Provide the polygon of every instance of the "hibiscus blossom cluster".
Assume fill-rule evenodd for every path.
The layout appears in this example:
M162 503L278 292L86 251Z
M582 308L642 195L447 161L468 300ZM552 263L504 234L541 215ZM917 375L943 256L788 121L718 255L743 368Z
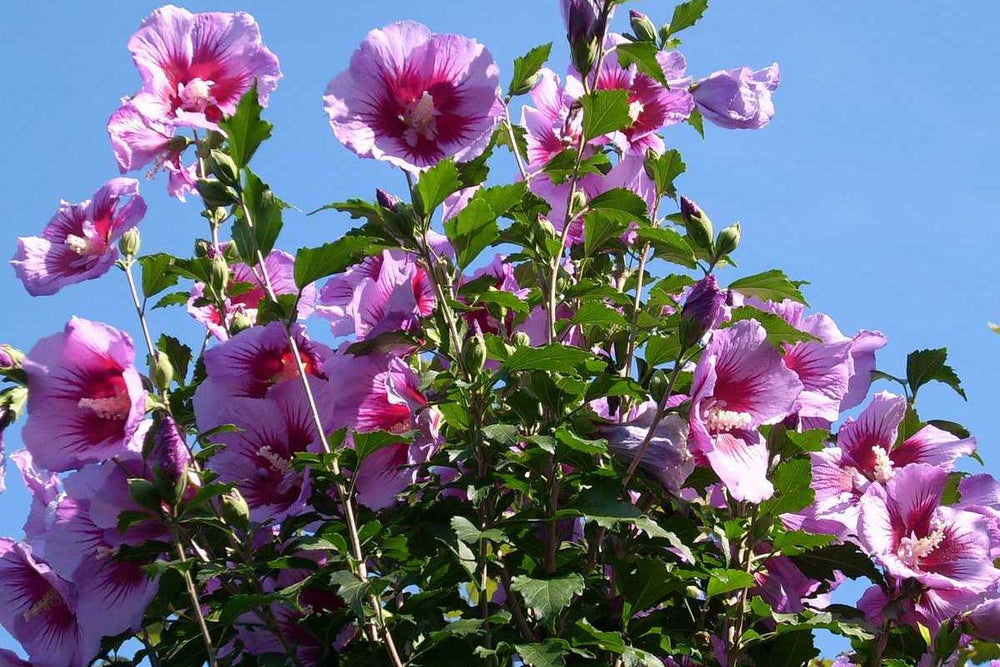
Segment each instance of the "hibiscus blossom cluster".
M978 455L976 439L957 423L920 417L916 396L931 381L965 392L943 349L914 351L899 377L876 363L887 336L869 329L845 335L829 315L807 310L802 285L778 270L728 280L743 233L739 221L716 231L707 211L677 190L687 166L670 142L674 132L764 128L774 117L779 67L722 69L700 79L690 75L678 35L700 20L708 3L688 0L661 26L633 9L624 33L622 0L562 0L567 67L557 75L550 43L515 60L506 88L490 50L475 40L404 21L370 31L321 98L335 138L358 157L382 161L397 183L364 197L322 206L359 222L343 237L290 253L277 245L292 210L250 166L272 126L261 117L282 73L248 13L193 13L170 5L154 11L127 42L142 83L107 123L121 173L166 171L171 195L199 200L206 233L189 257L140 253L145 204L135 178L114 177L83 203L63 202L39 236L20 239L11 265L30 295L49 295L117 269L136 314L140 352L129 333L79 316L26 351L0 346L0 432L21 418L23 447L10 455L32 500L21 538L0 538L0 622L27 654L0 651L0 665L75 667L94 664L211 665L725 665L807 664L816 657L814 631L829 630L853 641L837 664L955 665L991 657L989 643L1000 636L1000 484L989 475L964 473ZM175 306L187 311L186 329L154 335L146 312ZM848 578L870 585L859 600L843 599Z

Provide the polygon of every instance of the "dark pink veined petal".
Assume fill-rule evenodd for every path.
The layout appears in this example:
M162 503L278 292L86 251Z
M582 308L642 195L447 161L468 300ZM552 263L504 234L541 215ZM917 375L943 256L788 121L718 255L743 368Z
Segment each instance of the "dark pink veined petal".
M948 432L931 425L927 425L890 452L890 456L895 466L901 467L911 463L924 463L937 466L950 471L954 466L956 460L963 456L972 454L976 449L976 441L974 437L964 438L959 438Z
M880 392L874 396L871 402L856 420L848 419L839 430L837 441L847 459L869 476L874 477L877 465L875 447L880 448L883 455L888 455L896 441L898 426L902 422L906 409L906 399L886 392Z

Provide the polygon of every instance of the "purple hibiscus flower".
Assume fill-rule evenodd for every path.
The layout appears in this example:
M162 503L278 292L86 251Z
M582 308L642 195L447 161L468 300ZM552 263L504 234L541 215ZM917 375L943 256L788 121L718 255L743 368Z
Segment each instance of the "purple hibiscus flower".
M258 522L272 521L279 522L302 511L308 501L312 488L308 469L298 472L293 465L294 455L303 452L320 453L320 441L305 391L299 382L287 382L273 388L265 398L242 398L201 394L196 395L196 413L199 430L205 431L226 424L238 424L240 431L216 434L214 440L226 446L210 460L209 464L223 482L235 482L251 509L251 518ZM332 431L331 409L334 399L334 390L330 383L311 376L310 385L315 399L326 419L323 425L325 431Z
M881 391L857 418L847 420L837 434L837 445L812 454L812 487L816 493L815 517L819 519L841 523L848 535L855 532L860 500L872 482L887 483L902 468L911 463L924 463L937 466L946 471L951 470L956 460L975 451L975 438L960 438L931 425L926 426L896 447L897 433L906 411L906 399Z
M317 311L318 315L330 321L331 330L335 336L355 335L360 341L387 331L409 330L415 327L419 319L433 313L435 298L429 276L413 255L396 250L386 250L379 255L366 258L363 262L331 278L320 290Z
M144 416L146 397L141 378L134 365L135 353L131 337L108 325L73 317L67 324L64 331L40 340L24 359L24 366L29 390L28 418L23 430L23 439L36 464L53 471L71 470L87 463L99 462L141 449L141 435L137 436Z
M684 482L695 468L695 460L687 445L689 429L687 422L677 414L667 414L659 423L654 431L647 450L639 464L639 468L660 482L671 493L678 494ZM625 462L629 464L646 437L657 409L655 401L647 401L632 409L620 423L612 423L600 428L601 436L608 440L609 448Z
M0 538L0 622L25 649L35 667L82 667L87 666L99 650L101 635L82 625L82 617L78 612L76 591L47 565L33 556L29 547L6 538Z
M858 531L862 547L883 565L888 573L898 581L914 579L924 587L908 610L914 619L935 630L943 621L967 610L979 602L983 594L1000 580L1000 570L995 569L990 558L990 543L985 519L976 513L940 505L947 481L948 471L922 462L905 466L884 485L872 484L861 500Z
M484 150L504 109L498 94L499 70L490 53L478 42L458 35L434 34L426 26L405 20L371 31L351 58L350 68L329 82L323 104L336 137L359 156L385 160L411 172L430 166L447 157L462 161L474 158Z
M769 462L766 446L756 427L783 420L791 411L803 387L797 376L783 364L780 353L767 342L767 333L756 320L745 320L735 323L732 327L715 331L699 361L694 374L690 417L692 450L710 465L735 499L759 502L773 495L773 486L766 478Z
M769 123L775 112L772 95L779 85L780 77L779 66L775 63L769 67L755 72L746 67L718 71L695 83L691 88L694 101L705 118L718 126L729 129L761 129Z
M647 150L662 152L664 148L663 140L656 134L661 128L679 123L688 117L696 105L687 89L691 79L685 75L686 61L682 53L676 50L660 52L655 56L669 84L665 86L649 76L639 71L634 63L626 67L621 64L614 48L629 41L621 35L609 35L606 44L608 50L603 66L596 79L596 90L623 90L628 93L629 115L632 122L628 127L607 137L620 151L634 155L644 155ZM575 74L567 78L566 91L575 100L584 94L583 81Z
M269 95L276 87L281 75L277 57L262 44L259 28L252 16L244 12L228 13L215 12L194 14L184 9L168 5L156 10L144 20L140 28L129 40L128 47L142 79L143 88L131 101L141 114L153 122L214 129L217 122L234 111L239 100L256 81L260 103L266 106Z
M544 68L539 71L539 81L529 94L535 106L525 106L522 110L522 123L527 131L526 137L528 165L532 171L541 169L556 155L566 149L574 148L578 145L582 128L582 114L579 109L572 109L573 99L567 95L558 75L550 69Z
M19 238L17 251L11 263L27 291L33 296L56 294L64 286L103 276L118 258L117 242L122 233L138 224L146 213L146 204L138 194L138 183L134 179L116 178L107 182L88 200L75 204L62 201L57 212L45 227L40 236Z

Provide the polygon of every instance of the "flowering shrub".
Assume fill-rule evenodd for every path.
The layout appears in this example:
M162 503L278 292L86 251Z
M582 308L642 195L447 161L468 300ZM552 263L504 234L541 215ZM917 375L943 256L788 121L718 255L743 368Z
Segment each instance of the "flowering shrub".
M667 143L677 124L760 130L775 114L778 67L730 69L692 78L677 37L703 17L706 0L682 2L663 26L632 10L628 35L615 32L625 0L562 0L570 66L563 77L547 67L553 44L532 48L504 77L487 49L474 40L405 21L371 31L322 97L333 135L359 157L385 161L397 179L372 196L322 206L359 221L344 237L291 254L277 247L287 205L250 166L272 126L261 116L282 75L252 16L162 7L128 41L142 84L107 123L121 172L167 172L167 189L208 223L191 257L139 253L144 204L135 178L115 177L80 204L63 203L38 237L20 239L12 266L31 295L51 295L119 268L135 305L142 342L106 324L75 318L26 352L1 348L0 428L22 417L24 448L11 455L33 497L22 540L0 539L0 622L22 645L31 662L2 651L0 665L395 665L804 665L816 659L815 631L839 633L852 645L836 665L956 665L1000 656L1000 505L1000 482L955 470L957 460L976 455L976 440L961 425L918 415L917 394L930 381L964 392L942 349L913 352L903 371L877 371L876 354L888 341L875 330L845 335L826 313L808 312L801 286L778 270L734 278L740 223L716 231L705 209L678 193L687 164ZM149 331L146 310L185 307L202 335L198 354L177 337ZM831 601L846 578L871 584L852 606ZM495 167L504 152L513 156L514 175Z

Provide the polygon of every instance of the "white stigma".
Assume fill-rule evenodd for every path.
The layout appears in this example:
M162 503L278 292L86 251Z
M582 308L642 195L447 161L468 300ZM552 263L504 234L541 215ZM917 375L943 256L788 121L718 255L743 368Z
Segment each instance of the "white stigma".
M92 246L91 241L85 237L71 234L66 237L64 242L72 251L81 256L91 254Z
M874 475L877 481L881 483L885 483L893 477L894 473L894 464L886 450L879 446L873 447L873 454L875 458Z
M911 532L910 536L902 538L897 549L897 555L903 562L912 567L918 567L920 560L927 557L941 544L945 537L943 529L939 527L925 537L921 538L916 538L915 534Z
M752 422L752 417L749 413L727 410L715 407L711 407L705 413L704 418L710 432L716 433L727 432L738 429L748 428Z
M404 133L404 138L411 147L415 146L421 136L432 142L437 138L436 118L442 114L435 108L433 96L426 90L420 98L409 104L400 118L409 128Z
M628 113L630 118L633 123L637 122L644 110L644 106L642 102L637 100L629 103L629 109Z
M292 470L291 462L277 453L269 446L265 445L258 450L258 455L269 463L273 470L283 475L289 474Z
M129 398L126 394L119 394L114 396L105 398L81 398L78 402L78 407L89 410L102 419L115 420L123 420L128 416L131 406L131 402Z
M24 613L23 617L26 622L32 620L42 614L51 609L62 601L61 596L55 590L51 589L45 593L45 595L36 602Z
M211 88L215 82L196 77L186 84L182 83L178 83L177 90L181 103L182 108L188 111L194 111L199 112L204 110L213 100L211 92Z

